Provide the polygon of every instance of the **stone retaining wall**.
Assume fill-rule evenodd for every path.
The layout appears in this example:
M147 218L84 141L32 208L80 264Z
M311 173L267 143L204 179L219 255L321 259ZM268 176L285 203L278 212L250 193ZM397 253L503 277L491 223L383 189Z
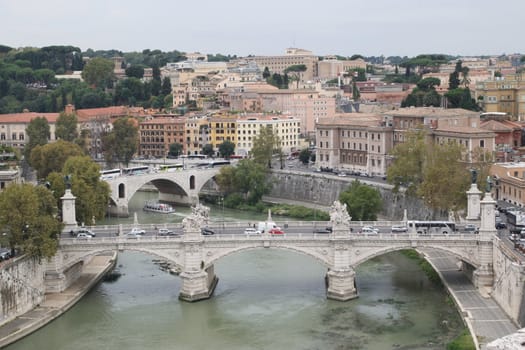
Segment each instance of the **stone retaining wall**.
M44 298L44 278L45 270L44 265L39 263L37 259L31 258L21 257L2 262L0 270L0 325L5 323L26 312L43 302Z

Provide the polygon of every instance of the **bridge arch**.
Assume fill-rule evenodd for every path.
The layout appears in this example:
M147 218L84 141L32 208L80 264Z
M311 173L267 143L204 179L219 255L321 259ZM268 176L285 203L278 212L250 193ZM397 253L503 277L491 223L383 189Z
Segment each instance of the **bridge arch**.
M213 265L219 260L227 256L237 253L251 250L262 249L269 249L260 245L254 244L249 244L227 249L222 248L214 253L212 249L204 249L204 256L210 255L210 258L204 260L204 267L205 269ZM288 245L276 245L269 248L273 250L277 249L279 250L291 252L303 255L312 258L316 260L328 269L332 264L329 258L332 255L327 252L327 254L323 254L306 248L296 246Z
M471 265L476 268L480 267L479 266L479 262L473 260L477 254L472 253L471 255L464 254L448 247L444 246L435 246L431 245L425 246L416 246L416 247L407 244L406 246L388 246L377 249L369 250L365 252L359 254L358 258L353 260L353 267L356 268L363 263L372 259L378 256L384 255L389 253L398 251L402 250L413 249L419 252L421 251L417 248L429 248L441 251L452 254L460 260L465 262Z
M183 268L183 264L176 256L172 255L169 251L154 249L147 249L142 247L136 246L130 246L122 249L122 250L131 251L141 252L159 259L164 260L173 265L177 271L181 271ZM75 254L73 258L66 261L64 261L64 265L63 270L65 271L69 269L77 264L86 260L91 257L105 253L114 252L116 249L105 247L101 247L103 248L94 249L87 251L83 251L79 254ZM66 255L70 253L66 253Z

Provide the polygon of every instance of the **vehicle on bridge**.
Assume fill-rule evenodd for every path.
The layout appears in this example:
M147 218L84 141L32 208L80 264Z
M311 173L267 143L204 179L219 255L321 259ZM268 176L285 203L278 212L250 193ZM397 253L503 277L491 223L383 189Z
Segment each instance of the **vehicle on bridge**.
M403 225L395 225L391 227L392 234L393 233L406 233L408 231L408 227Z
M125 175L129 176L134 175L139 175L146 174L151 172L151 170L149 166L138 166L134 167L130 167L122 169L122 174Z
M370 234L375 235L379 234L379 229L375 228L377 227L367 226L363 226L359 232L359 233L364 234Z
M171 205L163 203L155 202L146 202L143 208L144 211L166 214L174 213L176 211L175 210Z
M249 228L245 228L244 233L244 234L249 235L257 235L261 233L261 232L252 227L247 227Z
M204 235L214 235L215 233L212 229L205 227L203 228L201 228L201 234Z
M418 234L448 234L456 232L456 226L455 222L451 221L408 221L407 225L410 232L414 232Z
M179 235L172 230L165 228L159 228L157 234L160 236L174 236Z
M284 232L281 228L277 227L275 227L271 228L268 232L270 233L268 234L275 235L283 235L284 233Z
M129 237L136 236L141 236L146 234L145 230L137 227L133 227L130 232L127 233L128 238Z
M314 228L313 233L318 234L331 234L332 232L332 227L325 227L323 228Z
M100 173L100 179L103 180L108 180L116 178L122 175L122 170L120 169L111 169L107 170L101 170Z
M176 164L164 164L159 166L158 170L161 172L170 172L179 171L184 169L184 165L180 163Z
M11 258L11 252L10 250L5 248L1 248L0 251L0 261L2 261L7 260Z
M85 237L87 236L94 237L96 236L95 232L92 231L86 228L78 228L80 229L72 230L70 231L70 235L74 237Z

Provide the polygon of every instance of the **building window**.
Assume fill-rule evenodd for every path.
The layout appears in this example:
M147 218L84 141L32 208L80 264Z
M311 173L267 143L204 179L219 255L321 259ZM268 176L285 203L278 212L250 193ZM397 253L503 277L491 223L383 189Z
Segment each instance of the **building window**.
M481 148L484 148L485 146L485 144L484 140L480 140L479 144Z

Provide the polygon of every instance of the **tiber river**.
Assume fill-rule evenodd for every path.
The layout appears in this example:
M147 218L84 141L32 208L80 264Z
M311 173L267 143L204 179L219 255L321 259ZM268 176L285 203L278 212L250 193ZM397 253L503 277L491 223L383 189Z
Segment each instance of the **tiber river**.
M180 282L178 277L162 271L153 261L152 257L141 253L127 252L119 254L118 267L121 277L114 282L102 282L68 312L37 332L6 348L6 350L32 349L75 350L111 349L122 350L163 349L352 349L445 349L446 343L459 334L464 327L456 310L447 299L445 292L431 284L415 262L397 253L381 256L362 265L357 269L357 284L359 298L345 303L326 299L324 279L326 269L312 258L287 251L262 249L233 254L218 261L214 269L220 281L211 299L194 303L178 301ZM220 220L242 215L247 219L258 220L262 218L213 207L210 214ZM138 193L134 199L140 222L147 222L148 218L140 209L145 199L151 197L151 193Z

